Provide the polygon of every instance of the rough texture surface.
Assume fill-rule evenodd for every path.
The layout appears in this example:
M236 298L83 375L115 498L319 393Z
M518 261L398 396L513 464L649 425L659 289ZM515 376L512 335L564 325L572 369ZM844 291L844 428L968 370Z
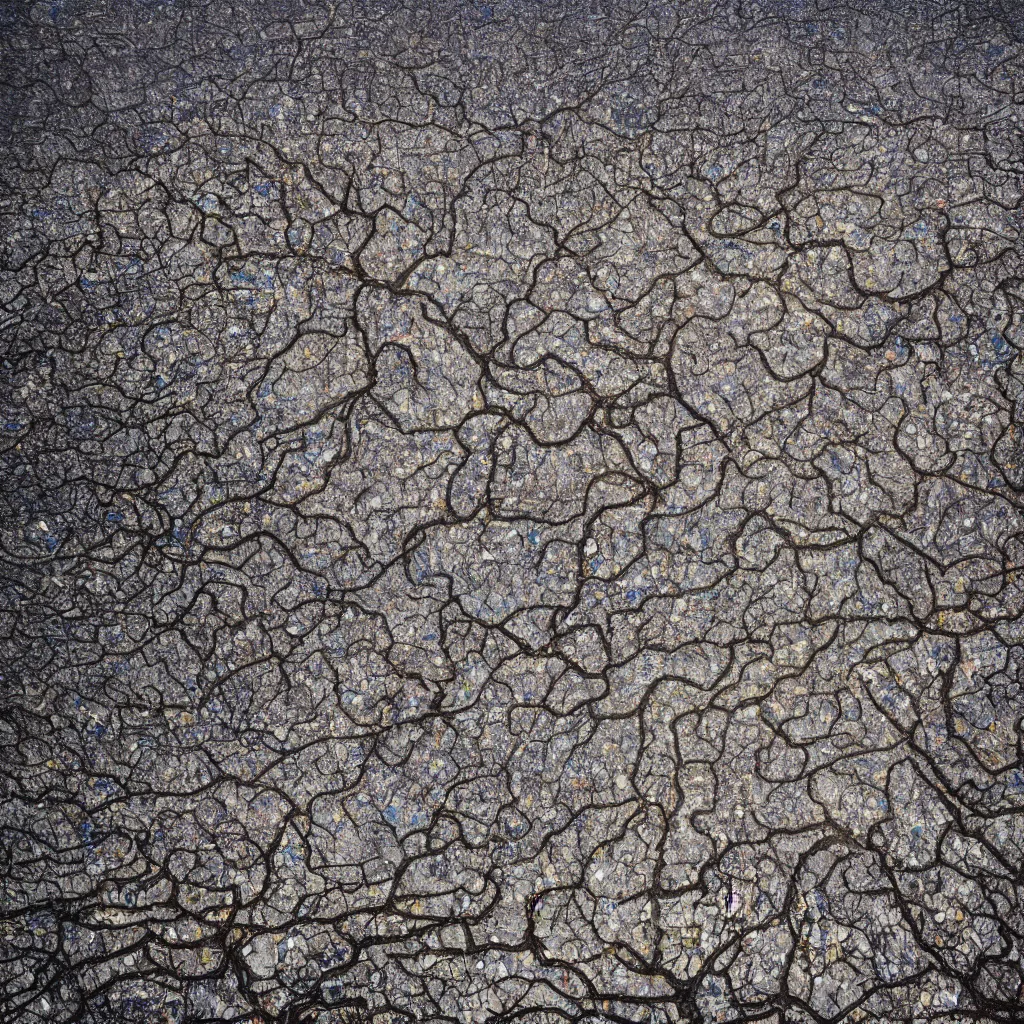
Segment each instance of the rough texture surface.
M1024 509L1021 208L1024 51L1017 8L760 3L310 4L58 3L4 6L0 42L0 1019L17 1022L380 1022L1017 1022L1024 997L1024 775L1021 760Z

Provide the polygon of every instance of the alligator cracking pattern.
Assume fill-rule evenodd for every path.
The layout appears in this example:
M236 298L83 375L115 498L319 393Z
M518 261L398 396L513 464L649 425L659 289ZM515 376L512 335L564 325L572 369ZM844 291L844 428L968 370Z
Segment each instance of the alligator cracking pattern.
M19 1024L405 1024L1020 1023L1024 1004L1024 590L1022 175L1024 171L1024 23L1013 5L733 2L227 3L57 2L3 7L0 58L0 1018Z

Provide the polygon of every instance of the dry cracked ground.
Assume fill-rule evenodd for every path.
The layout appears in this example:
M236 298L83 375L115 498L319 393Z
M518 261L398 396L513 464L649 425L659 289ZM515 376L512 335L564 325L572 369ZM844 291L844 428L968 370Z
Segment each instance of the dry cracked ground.
M53 2L0 9L0 1019L21 1024L515 1024L1018 1022L1024 1020L1024 361L1024 140L1024 18L1014 5L734 2L255 3Z

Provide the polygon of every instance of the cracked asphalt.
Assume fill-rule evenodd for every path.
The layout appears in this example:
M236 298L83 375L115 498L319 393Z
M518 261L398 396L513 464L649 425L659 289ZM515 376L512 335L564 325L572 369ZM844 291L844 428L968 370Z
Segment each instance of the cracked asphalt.
M1019 1023L1024 1020L1024 248L1024 21L1015 3L652 2L225 3L60 0L0 6L0 1018L19 1024L706 1024Z

